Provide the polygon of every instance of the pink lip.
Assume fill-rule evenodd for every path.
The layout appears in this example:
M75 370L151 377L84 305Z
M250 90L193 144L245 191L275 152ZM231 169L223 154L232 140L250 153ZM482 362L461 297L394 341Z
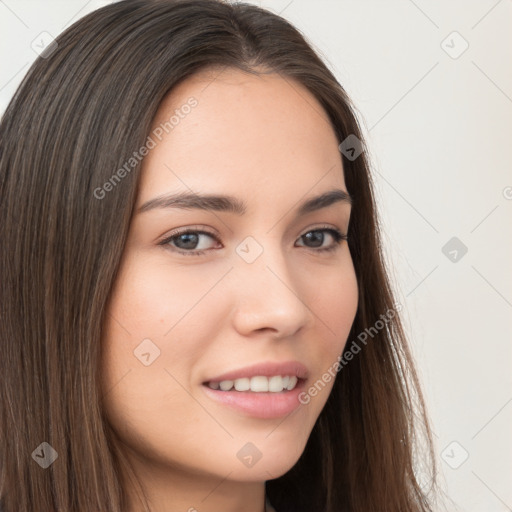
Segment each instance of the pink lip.
M204 382L202 388L207 396L212 399L249 416L266 419L282 417L289 414L301 405L298 396L303 390L305 381L308 377L309 371L303 364L297 361L289 361L281 363L271 362L259 363L210 378ZM256 376L264 376L269 377L278 375L283 376L297 376L298 382L294 389L290 391L286 390L279 392L242 392L234 390L228 391L215 390L208 387L208 382L218 382L243 378L250 378Z
M234 380L242 378L250 378L256 376L264 376L268 377L280 375L281 376L295 376L299 379L307 379L309 371L304 365L297 361L288 361L280 363L273 362L259 363L236 370L230 371L220 375L207 379L204 383L213 382L219 382L227 380ZM237 392L241 394L243 392Z
M241 412L249 416L265 419L279 418L288 415L300 406L299 395L303 391L305 380L299 380L295 388L291 391L273 392L240 392L235 390L229 391L216 390L209 388L207 384L203 384L202 388L208 397L239 412Z

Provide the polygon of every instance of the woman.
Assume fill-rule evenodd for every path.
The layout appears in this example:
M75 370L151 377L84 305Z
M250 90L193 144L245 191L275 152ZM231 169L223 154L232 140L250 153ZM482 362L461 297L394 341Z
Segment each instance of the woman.
M418 383L383 261L369 166L358 125L345 91L296 29L279 16L252 5L203 0L126 0L93 12L69 28L31 68L6 111L0 129L2 368L1 450L3 511L179 511L394 511L432 511L428 490L418 484L418 464L434 465L431 436ZM433 487L434 477L422 467L421 478ZM417 459L416 447L424 449L428 459Z

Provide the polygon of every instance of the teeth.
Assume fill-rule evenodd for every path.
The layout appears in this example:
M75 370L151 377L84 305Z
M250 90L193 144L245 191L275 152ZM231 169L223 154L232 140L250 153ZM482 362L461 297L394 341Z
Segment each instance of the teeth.
M269 378L262 376L254 376L256 377L252 377L250 383L250 387L251 391L258 392L268 392L269 390ZM281 389L282 391L282 386Z
M298 381L298 379L296 376L293 376L289 377L289 380L287 384L287 389L290 390L294 389Z
M229 380L225 380L227 381L221 381L219 385L220 385L220 389L223 391L227 391L231 389L233 386L233 381Z
M219 382L212 381L207 384L212 389L226 391L231 391L233 388L237 391L266 392L281 392L284 390L291 390L295 388L298 380L296 376L274 376L270 377L260 376L256 376L251 378L243 378L232 380L227 380Z
M241 379L236 379L234 382L234 386L237 391L246 391L250 390L251 386L249 378L239 378Z

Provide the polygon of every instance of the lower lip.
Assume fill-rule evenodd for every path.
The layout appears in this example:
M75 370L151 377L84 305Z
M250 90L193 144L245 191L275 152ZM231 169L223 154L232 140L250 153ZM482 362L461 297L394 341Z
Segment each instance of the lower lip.
M280 392L242 392L234 390L230 391L223 391L211 389L208 385L202 385L206 394L212 399L249 416L266 419L279 418L288 415L298 408L301 404L298 397L304 386L305 380L299 380L296 386L293 390Z

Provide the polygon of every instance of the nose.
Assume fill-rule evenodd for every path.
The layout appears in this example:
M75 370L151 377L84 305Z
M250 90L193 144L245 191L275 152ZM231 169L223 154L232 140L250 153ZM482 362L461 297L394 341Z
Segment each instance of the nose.
M311 277L300 276L297 269L293 270L280 249L276 248L271 250L267 247L253 263L248 263L241 258L236 260L232 278L233 322L234 327L240 335L250 336L257 332L272 336L274 338L284 338L293 336L312 321L312 313L304 298L304 286L311 281Z

